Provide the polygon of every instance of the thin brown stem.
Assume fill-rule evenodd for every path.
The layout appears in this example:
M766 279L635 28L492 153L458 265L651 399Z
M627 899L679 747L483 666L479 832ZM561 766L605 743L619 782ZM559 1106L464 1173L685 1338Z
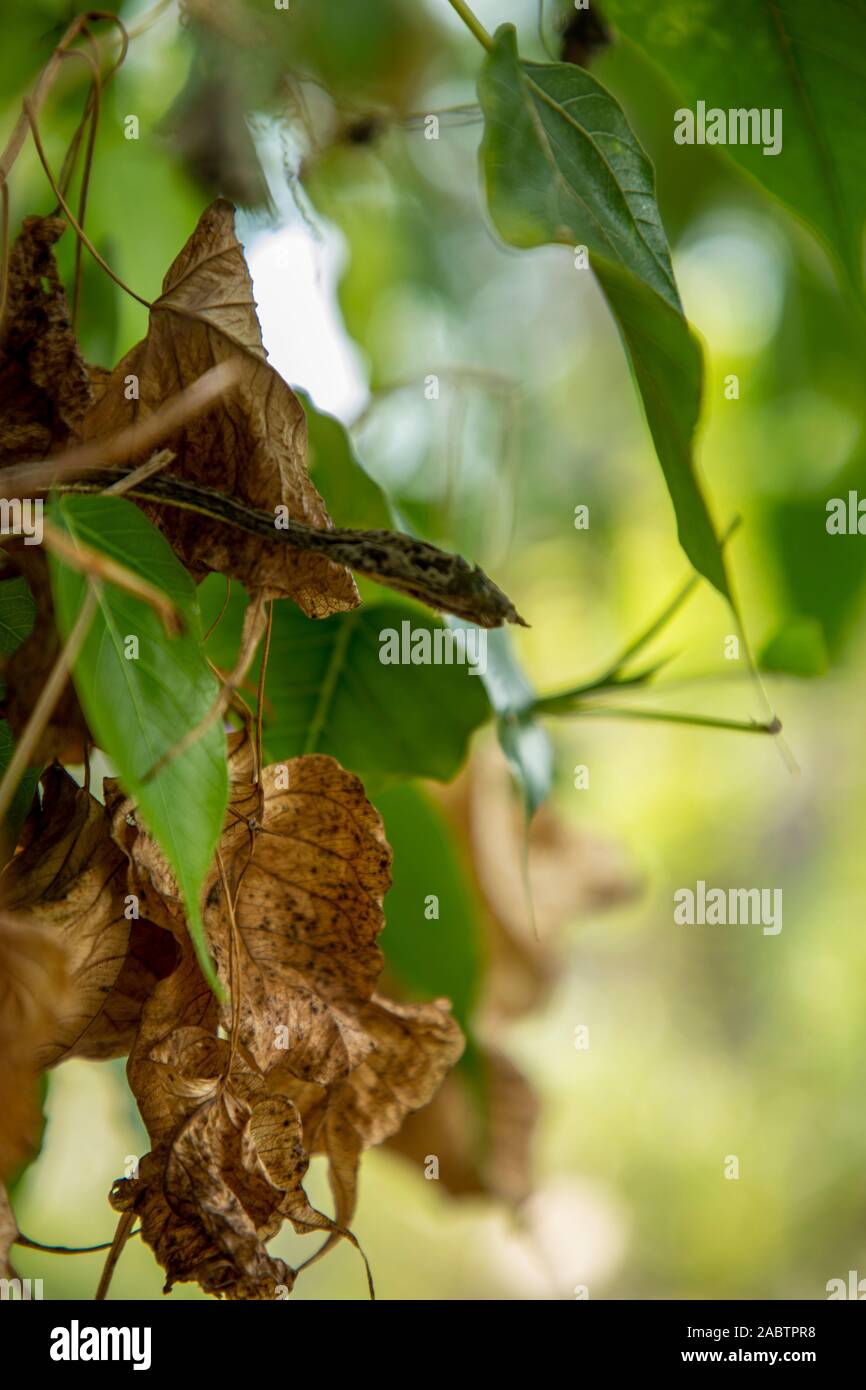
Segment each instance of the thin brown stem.
M72 1255L88 1253L97 1253L111 1249L113 1242L106 1242L86 1247L69 1247L46 1244L32 1240L19 1232L13 1243L29 1249L51 1254ZM130 1237L140 1234L138 1230L130 1232Z
M267 623L265 635L265 642L259 676L257 696L256 729L256 779L261 788L261 775L263 764L263 718L266 676L269 656L272 627L273 605L270 601L267 606ZM262 794L260 789L260 799Z
M18 742L0 783L0 823L6 815L21 779L30 763L40 739L62 694L71 670L85 641L97 608L97 592L91 583L75 622L55 662Z
M190 729L156 761L143 778L143 783L148 783L166 766L180 756L199 740L211 725L224 714L237 688L243 680L252 662L262 634L260 622L263 599L259 596L248 608L245 617L240 653L235 668L223 682L221 690L208 712L194 727Z
M97 471L107 470L153 448L189 421L209 408L234 384L239 374L240 358L232 358L209 369L190 385L171 398L150 415L105 438L79 446L55 457L5 469L3 479L4 495L8 498L28 495L32 491L43 491L59 482Z
M106 1260L95 1296L95 1301L105 1301L114 1271L128 1239L130 1238L135 1217L133 1212L123 1212L121 1216Z
M108 264L90 241L61 191L47 160L35 116L31 111L29 99L25 98L24 108L31 121L31 130L35 146L47 178L65 216L81 241L106 274L127 294L148 309L152 307L151 302L133 290L123 280Z
M142 482L159 472L174 460L176 456L171 450L165 449L156 452L147 460L122 478L118 479L102 490L104 495L122 496Z
M93 579L109 582L150 606L160 618L167 635L178 636L182 629L181 619L174 604L163 591L104 553L94 549L77 538L72 538L45 518L43 522L43 541L47 549L58 556L68 567Z
M124 61L128 47L128 38L124 25L116 14L106 11L90 11L86 14L78 16L69 26L50 58L41 71L27 100L32 112L38 115L48 96L61 68L64 56L81 35L89 21L104 20L115 25L121 33L121 50L109 72L110 77ZM30 126L31 116L23 108L0 159L0 184L5 183L17 158L23 148Z

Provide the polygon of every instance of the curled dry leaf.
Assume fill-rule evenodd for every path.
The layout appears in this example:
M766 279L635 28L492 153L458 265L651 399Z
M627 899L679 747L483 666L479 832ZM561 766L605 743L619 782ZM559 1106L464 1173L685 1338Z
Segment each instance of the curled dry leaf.
M125 1055L133 1040L143 1004L159 979L174 968L176 950L172 937L150 922L132 917L136 906L126 895L126 858L113 842L105 809L56 764L45 775L42 807L31 826L28 844L9 864L0 879L0 892L6 910L30 916L64 955L71 989L63 1007L58 1008L38 1054L41 1067L48 1067L74 1056L99 1059Z
M43 1065L40 1059L45 1046L50 1044L70 997L65 952L49 931L34 921L4 913L0 915L0 1115L0 1181L8 1178L31 1153L41 1125L36 1084Z
M274 1298L278 1284L291 1289L294 1277L283 1261L271 1259L263 1244L281 1225L280 1204L288 1196L269 1179L251 1133L251 1119L259 1098L273 1111L262 1080L216 1034L216 1002L189 949L175 972L159 984L144 1009L139 1033L128 1063L128 1074L153 1146L134 1177L118 1180L110 1197L117 1211L134 1211L142 1223L142 1233L166 1271L166 1292L176 1282L195 1280L210 1294L236 1298ZM286 1154L299 1151L300 1123L286 1108Z
M294 1273L263 1248L286 1217L299 1232L321 1231L329 1237L319 1255L340 1236L355 1241L346 1227L354 1209L357 1167L362 1149L393 1134L409 1111L428 1102L464 1044L446 1003L399 1006L373 994L383 961L375 939L385 923L381 902L390 882L390 853L378 814L366 799L361 782L327 756L305 756L263 770L259 784L253 782L250 744L238 738L231 754L232 792L216 865L204 888L203 923L226 999L215 1003L188 949L176 973L159 984L146 1005L128 1072L153 1144L136 1177L116 1184L112 1200L119 1210L134 1210L171 1283L193 1278L210 1292L230 1297L273 1297L276 1284L291 1287ZM115 836L130 858L130 880L147 905L156 900L182 936L182 906L176 886L158 849L147 834L130 825L128 805L117 790L109 796ZM311 1207L302 1189L309 1158L316 1151L329 1158L336 1210L334 1220ZM216 1035L218 1023L231 1041Z
M426 1004L400 1005L377 994L363 1010L360 1021L373 1046L361 1063L341 1082L329 1089L300 1084L282 1071L272 1074L271 1085L294 1099L304 1119L304 1140L310 1151L327 1155L337 1225L344 1228L351 1219L356 1205L358 1168L363 1149L386 1141L398 1132L407 1116L427 1106L464 1050L464 1039L445 999Z
M240 379L216 407L197 416L161 443L176 455L166 473L193 483L204 484L274 517L276 507L286 507L290 518L320 529L331 525L325 505L308 476L306 416L296 396L268 362L256 314L250 276L235 232L233 206L221 198L208 208L164 279L162 294L151 307L148 335L121 360L84 420L82 435L87 442L112 434L153 413L168 398L186 388L214 365L237 357ZM309 617L322 617L357 606L359 599L351 574L322 556L243 536L210 516L149 504L145 508L192 573L200 577L212 569L241 580L249 589L294 599Z

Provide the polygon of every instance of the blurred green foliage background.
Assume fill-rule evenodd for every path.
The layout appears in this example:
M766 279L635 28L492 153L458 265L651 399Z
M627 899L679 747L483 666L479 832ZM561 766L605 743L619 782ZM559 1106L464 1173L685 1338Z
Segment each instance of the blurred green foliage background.
M494 892L480 892L467 827L443 793L423 783L374 785L396 851L396 877L384 940L389 972L411 994L447 993L479 1041L504 1049L539 1097L531 1194L516 1208L491 1191L455 1196L396 1151L366 1156L356 1228L384 1299L569 1298L584 1284L593 1298L824 1298L827 1280L866 1268L866 978L863 711L866 540L825 533L826 500L866 486L866 321L820 241L717 150L674 145L672 111L681 103L660 70L626 39L615 38L591 69L618 97L656 165L660 204L686 312L704 341L707 384L698 458L719 525L743 518L728 553L746 624L797 770L771 738L576 716L547 723L554 756L553 812L563 840L542 856L535 886L573 878L558 922L533 926L517 891L518 951L551 967L547 988L530 1009L481 1009L496 876L514 875L517 839L485 866ZM686 575L669 501L614 326L593 280L562 247L517 253L497 243L479 196L474 81L480 53L443 0L293 0L288 14L250 0L239 6L165 6L131 43L128 59L105 92L87 220L93 242L129 285L151 297L208 199L222 191L255 203L241 220L271 359L288 379L350 425L361 461L415 530L484 564L531 623L512 646L534 688L549 693L591 677L651 618ZM51 1077L44 1148L16 1193L20 1227L34 1240L75 1246L111 1239L110 1183L147 1144L119 1063L69 1063ZM669 658L652 691L620 695L618 702L741 718L766 714L745 662L724 659L732 617L705 584L651 652ZM4 132L74 9L59 0L8 0L0 58ZM784 928L674 926L671 894L695 883L783 888ZM145 330L145 313L87 260L81 333L87 358L110 366ZM44 1277L46 1298L92 1297L103 1257L15 1252L20 1274ZM358 1256L346 1245L300 1279L294 1298L362 1298L366 1283ZM73 63L40 120L48 159L58 167L81 106L85 68ZM161 1271L134 1240L113 1279L113 1298L159 1298ZM31 148L13 170L11 226L53 202ZM530 0L478 0L483 22L515 21L525 55L544 59ZM581 893L599 854L614 852L622 870L610 894ZM242 15L286 40L240 51L231 26ZM485 1107L475 1042L464 1067L471 1106ZM474 760L499 758L490 726L473 735ZM286 1233L274 1247L290 1260L310 1247ZM313 81L285 83L286 69L320 79L339 99L336 107ZM119 10L131 31L151 12L130 4ZM425 139L424 114L441 111L439 140ZM325 1178L316 1165L311 1200L328 1204ZM590 529L574 530L574 507L590 506ZM441 894L440 921L423 915L429 893ZM589 767L589 789L574 789L574 766ZM739 1181L724 1178L727 1155L739 1156ZM128 114L139 116L140 139L123 137ZM556 45L556 6L548 5L547 42ZM724 397L729 374L740 377L739 400ZM440 397L427 399L424 380L436 373ZM589 1049L574 1047L579 1026L589 1028Z

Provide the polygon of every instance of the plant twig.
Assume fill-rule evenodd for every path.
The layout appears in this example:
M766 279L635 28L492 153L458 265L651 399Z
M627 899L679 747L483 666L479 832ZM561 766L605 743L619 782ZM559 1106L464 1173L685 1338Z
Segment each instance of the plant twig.
M113 74L125 58L128 46L128 38L124 25L117 15L111 12L94 10L79 16L70 24L50 58L41 71L29 96L26 100L32 113L38 115L57 77L64 60L64 55L81 35L88 22L103 19L117 26L121 36L121 51L111 70ZM30 126L31 116L23 108L0 159L0 184L5 183L24 144Z
M111 583L149 605L159 615L167 636L178 636L182 630L182 621L171 599L160 589L104 553L94 549L78 538L73 539L46 518L43 522L43 540L47 549L58 556L69 567L92 578Z
M264 604L263 597L259 593L254 601L249 604L245 614L241 647L235 668L225 679L215 701L205 716L162 755L157 760L141 780L147 784L166 766L199 740L211 725L224 714L237 688L243 681L252 662L263 632L262 616Z
M47 178L64 214L80 240L103 270L127 294L148 309L152 307L151 302L132 289L108 264L89 239L79 221L69 206L60 189L48 163L39 132L36 117L31 108L29 98L24 98L24 109L30 119L32 135L37 152Z
M777 718L765 723L753 720L744 721L658 710L636 709L587 705L566 712L581 716L593 716L655 721L752 733L775 735L781 731L781 721ZM536 712L563 713L567 711L545 710L543 700L533 707Z
M14 466L3 470L4 495L9 498L47 490L57 483L96 471L108 470L132 457L155 447L189 420L207 410L239 377L241 358L232 358L211 368L144 419L138 420L113 435L82 445L51 458ZM127 474L127 487L131 485Z
M488 52L493 50L493 38L476 17L464 0L449 0L450 4L479 42Z
M655 618L630 642L601 674L589 681L550 696L543 697L533 705L533 709L554 713L559 705L564 709L571 708L571 701L600 690L644 683L659 668L655 667L631 677L621 677L620 673L626 665L658 635L676 615L700 583L701 577L694 571ZM721 538L720 544L723 548L740 525L740 517L735 517Z
M103 489L103 495L109 495L122 496L137 485L163 469L177 457L171 450L163 449L154 453L151 458L147 460L129 473L113 482Z
M131 1237L135 1215L132 1211L122 1213L106 1260L95 1296L95 1301L104 1301L107 1295L112 1276L127 1241Z
M97 607L97 591L91 582L76 620L52 668L0 782L0 823L5 817L23 775L29 765L35 749L61 696L70 672L86 638Z
M111 1249L112 1242L107 1242L86 1247L68 1247L41 1243L31 1239L19 1232L13 1243L29 1249L52 1254L73 1255L87 1253L96 1253ZM140 1229L130 1232L130 1238L140 1233Z

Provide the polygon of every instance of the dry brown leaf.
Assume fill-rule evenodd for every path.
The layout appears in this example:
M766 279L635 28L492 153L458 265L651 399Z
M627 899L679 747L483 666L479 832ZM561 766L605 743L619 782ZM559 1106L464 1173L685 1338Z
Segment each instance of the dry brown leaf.
M488 1195L517 1206L530 1194L533 1184L532 1147L539 1103L528 1080L503 1053L483 1045L478 1048L483 1069L484 1108L481 1114L465 1076L458 1071L449 1074L429 1105L408 1117L401 1129L388 1140L388 1146L408 1158L420 1171L432 1157L437 1158L439 1179L453 1195Z
M228 1045L206 1029L182 1025L151 1046L151 1023L146 1010L134 1056L130 1061L130 1080L155 1146L142 1160L135 1177L118 1180L111 1192L112 1205L119 1211L134 1211L141 1222L142 1234L166 1272L166 1293L175 1282L196 1281L210 1294L240 1298L274 1298L277 1284L292 1287L293 1275L283 1261L270 1259L263 1243L280 1225L279 1207L283 1194L270 1183L248 1132L252 1106L240 1093L234 1075L229 1076L230 1059ZM158 1015L164 1014L164 1001L159 1001Z
M292 1270L275 1270L262 1245L287 1217L299 1232L321 1231L329 1237L316 1259L340 1237L354 1238L346 1228L354 1207L360 1150L393 1134L410 1111L427 1103L461 1052L464 1040L446 1002L400 1006L373 994L383 961L375 938L384 925L382 898L390 883L390 853L379 818L359 781L328 757L312 754L263 770L260 785L252 783L253 759L249 740L237 737L230 742L231 796L216 866L203 886L203 921L226 1001L214 1003L188 945L180 968L156 987L146 1006L127 1070L153 1145L136 1178L116 1184L113 1200L119 1210L134 1210L170 1281L196 1278L208 1291L231 1297L273 1297L274 1280L291 1286ZM130 881L148 905L157 901L182 938L183 908L175 881L153 840L130 821L129 805L115 787L108 796L115 837L130 859ZM302 1186L311 1153L324 1152L329 1157L336 1210L334 1220L311 1208ZM231 1041L216 1036L217 1018Z
M289 1099L269 1094L264 1077L216 1034L216 1004L190 950L174 974L159 984L144 1009L140 1031L128 1065L129 1078L154 1148L141 1161L136 1177L119 1180L112 1189L112 1203L118 1211L134 1211L141 1222L143 1237L167 1272L166 1291L176 1282L197 1281L208 1293L234 1299L273 1299L278 1287L291 1291L295 1272L264 1247L288 1216L298 1231L333 1231L332 1221L309 1205L302 1186L309 1160L303 1144L301 1118Z
M0 1183L0 1279L13 1279L17 1277L11 1263L10 1254L11 1248L17 1239L19 1234L16 1221L9 1202L8 1195L4 1186Z
M346 1227L352 1218L356 1204L358 1166L363 1149L383 1142L397 1133L408 1115L428 1104L464 1050L464 1039L445 999L428 1004L400 1004L376 995L359 1015L361 1024L374 1045L363 1061L325 1096L314 1096L312 1087L294 1089L294 1098L304 1119L304 1140L311 1151L327 1155L337 1226ZM279 1073L272 1083L291 1096L294 1088Z
M7 307L0 330L0 466L45 457L61 448L78 429L92 398L88 376L70 322L68 307L52 248L66 227L62 218L27 217L9 255Z
M3 913L0 917L0 1113L0 1180L8 1178L31 1153L41 1125L36 1083L42 1068L40 1055L53 1036L70 998L65 953L51 933L34 921Z
M351 1071L373 1046L356 1017L370 998L383 964L376 938L385 924L381 901L390 884L390 852L378 814L367 800L361 782L328 756L310 754L263 770L260 789L236 777L244 771L236 762L229 806L219 853L234 904L234 927L218 864L210 872L203 889L203 924L221 983L237 1008L236 1021L227 1002L221 1021L228 1032L236 1023L239 1039L264 1074L279 1066L300 1080L328 1085ZM175 880L155 843L144 833L133 836L130 853L147 904L154 889L179 920L184 911ZM123 837L123 804L113 808L116 836Z
M165 474L212 487L244 503L274 515L277 506L287 506L290 518L323 530L331 526L326 507L307 474L307 431L304 410L292 391L268 362L256 314L250 277L235 231L233 205L220 198L208 208L164 279L162 294L151 307L148 335L122 359L83 423L83 439L90 441L109 435L153 413L168 398L188 386L212 366L236 357L241 362L239 380L217 407L199 415L161 443L177 456ZM188 511L148 504L145 508L187 566L198 577L211 570L237 577L250 589L294 599L309 617L322 617L356 607L359 599L351 573L322 556L288 549ZM138 379L138 399L127 399L130 376Z
M104 808L57 764L45 774L42 807L31 828L28 844L10 863L0 878L0 893L7 911L30 915L65 953L72 993L56 1015L53 1027L40 1052L40 1064L46 1068L73 1056L102 1059L126 1054L132 1042L143 1003L160 977L174 968L175 948L172 938L151 922L127 917L126 859L111 839L110 824Z

